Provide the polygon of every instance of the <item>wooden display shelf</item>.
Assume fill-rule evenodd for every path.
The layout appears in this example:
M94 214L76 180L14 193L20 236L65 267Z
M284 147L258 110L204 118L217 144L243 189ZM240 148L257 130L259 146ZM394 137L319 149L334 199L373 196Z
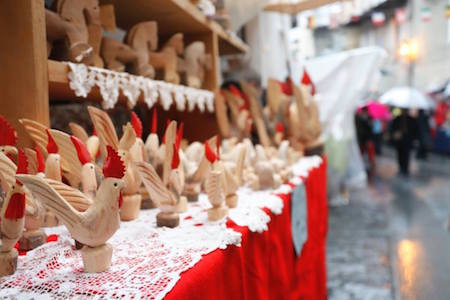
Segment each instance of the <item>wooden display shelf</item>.
M244 53L248 51L248 46L237 37L226 32L217 22L210 20L199 10L187 0L100 0L100 4L113 4L115 9L115 13L117 25L121 28L127 30L137 23L144 21L157 21L158 25L159 35L166 38L176 33L181 32L188 37L191 35L196 36L203 33L216 33L219 39L219 54L224 55Z

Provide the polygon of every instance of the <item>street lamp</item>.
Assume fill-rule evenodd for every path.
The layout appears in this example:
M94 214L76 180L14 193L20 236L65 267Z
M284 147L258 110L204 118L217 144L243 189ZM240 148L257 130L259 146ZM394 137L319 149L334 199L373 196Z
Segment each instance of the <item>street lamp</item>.
M415 61L416 63L418 57L419 51L418 43L416 39L406 39L401 42L399 46L398 51L399 56L405 60L408 64L408 84L409 86L413 86L414 73Z

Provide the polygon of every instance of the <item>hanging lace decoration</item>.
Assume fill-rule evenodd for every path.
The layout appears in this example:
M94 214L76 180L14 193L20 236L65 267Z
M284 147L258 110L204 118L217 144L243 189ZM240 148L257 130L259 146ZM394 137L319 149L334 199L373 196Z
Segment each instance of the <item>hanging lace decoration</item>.
M181 111L184 111L186 108L186 102L185 97L183 93L184 87L181 88L183 89L175 89L174 93L176 108Z
M89 67L83 64L77 64L66 62L70 69L68 76L70 89L74 90L76 96L82 97L86 98L93 87L97 86L100 90L101 95L103 99L102 105L104 109L109 109L115 107L121 91L127 99L128 108L133 108L136 104L141 94L143 95L143 99L149 108L152 108L159 98L164 109L168 110L175 101L177 110L185 111L187 102L188 110L192 111L196 106L203 112L206 106L209 112L214 111L214 93L206 90L197 89L156 80L121 72L117 72L101 68Z
M172 103L173 102L171 92L171 86L167 83L161 81L157 83L158 87L159 94L160 96L161 104L164 110L169 110Z

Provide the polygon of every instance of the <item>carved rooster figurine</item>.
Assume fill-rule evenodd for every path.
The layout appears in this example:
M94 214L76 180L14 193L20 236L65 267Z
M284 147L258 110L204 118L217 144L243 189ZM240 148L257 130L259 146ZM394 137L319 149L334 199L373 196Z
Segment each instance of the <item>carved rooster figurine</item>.
M145 152L144 143L142 139L142 134L143 128L141 120L139 118L135 112L131 112L131 124L133 128L136 135L136 140L134 144L130 149L130 153L131 157L134 162L144 161L145 157Z
M124 221L130 221L136 219L139 215L142 197L139 192L139 188L141 185L141 181L134 164L130 151L136 141L136 134L131 124L129 123L123 127L123 134L120 140L118 138L113 124L109 116L106 112L94 107L89 106L88 111L95 128L97 129L97 133L100 140L101 149L106 149L107 144L119 153L126 167L126 172L124 178L125 184L123 201L123 205L120 212L121 220ZM106 151L101 150L101 154Z
M89 136L82 126L73 122L69 122L69 126L73 135L79 139L84 143L85 143L91 158L91 161L95 162L97 157L98 157L100 148L100 141L96 134L95 129L94 127L94 130L93 135Z
M185 175L185 187L183 193L187 198L190 202L194 202L198 200L198 196L201 191L201 186L205 178L209 172L211 168L211 164L206 157L204 151L204 145L198 142L194 142L186 148L186 153L180 151L180 157L184 167ZM217 135L208 140L209 144L217 144L218 140Z
M26 201L25 230L19 241L19 250L28 251L38 247L46 242L47 236L42 228L44 226L45 218L49 216L46 213L46 209L40 201L34 198L28 190L24 188L26 196ZM30 169L32 168L31 164L36 164L36 175L43 178L44 176L45 165L42 154L37 146L35 151L31 153L30 149L26 149L24 153L29 152L27 156L27 162L28 172L21 172L21 174L33 174L34 170ZM51 218L56 219L56 218L52 213Z
M86 194L88 198L93 199L97 189L96 166L91 161L91 157L86 145L79 139L74 136L71 136L61 131L53 129L50 129L49 131L58 148L58 153L68 162L65 174L71 186L75 188L81 187L82 192ZM89 206L90 202L85 204Z
M0 276L10 275L14 273L17 267L18 252L14 247L16 243L22 235L25 222L25 216L26 200L25 191L22 185L19 181L15 181L14 176L14 171L16 168L16 174L27 173L27 160L24 151L19 149L18 156L18 164L17 169L13 162L8 158L4 154L0 153L0 176L4 178L8 183L9 187L5 201L1 210L1 231L2 243L0 251Z
M105 177L100 185L92 205L84 212L79 212L71 206L67 200L67 197L79 197L83 198L87 197L77 190L67 186L60 185L60 191L51 186L52 180L44 179L34 175L16 175L17 179L30 189L34 196L39 198L50 208L56 213L58 217L68 229L73 238L79 241L85 245L82 250L82 256L85 272L101 272L107 270L111 264L112 252L113 250L111 245L106 243L111 236L116 232L120 225L119 211L122 200L122 196L121 191L125 184L123 177L125 173L125 166L117 153L111 146L107 146L107 157L103 167L103 173Z
M146 161L150 162L153 166L154 165L157 152L159 148L159 139L157 133L157 111L155 107L153 110L151 133L148 136L145 143L146 159Z
M208 160L212 165L212 169L209 173L206 179L205 186L205 190L208 196L208 199L213 207L208 210L208 220L212 221L216 221L221 219L228 215L228 207L224 205L225 199L225 194L223 180L224 182L223 173L223 166L217 162L218 157L211 148L207 140L205 143L205 155Z
M152 200L156 202L161 211L157 215L157 226L162 227L164 226L172 228L179 225L179 217L177 209L177 205L180 203L181 193L183 190L184 180L184 176L180 167L179 169L180 163L179 152L175 140L176 121L172 121L167 128L165 136L166 144L166 161L170 162L168 172L166 178L166 183L159 176L153 166L145 162L140 162L136 163L137 168L144 184Z

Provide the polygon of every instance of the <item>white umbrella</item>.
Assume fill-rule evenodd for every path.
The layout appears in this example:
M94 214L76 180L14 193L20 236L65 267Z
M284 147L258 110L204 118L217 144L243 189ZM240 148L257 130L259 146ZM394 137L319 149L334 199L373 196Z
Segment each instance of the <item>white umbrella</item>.
M411 87L405 86L400 87L396 87L389 90L380 97L380 102L384 104L401 108L407 108L428 109L432 108L434 105L432 101L428 96L416 89Z
M450 97L450 81L448 81L448 82L443 93L445 97Z

